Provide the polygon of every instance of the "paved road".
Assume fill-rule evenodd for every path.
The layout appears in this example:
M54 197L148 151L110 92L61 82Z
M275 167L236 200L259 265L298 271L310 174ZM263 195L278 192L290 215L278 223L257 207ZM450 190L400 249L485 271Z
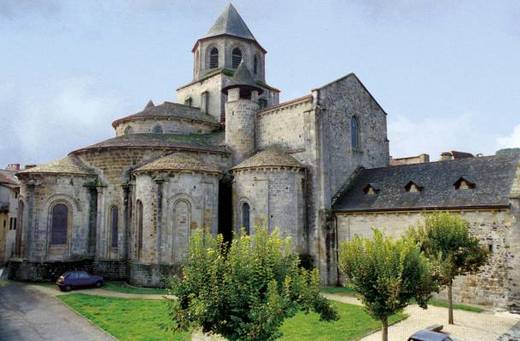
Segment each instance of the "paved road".
M71 311L54 297L33 289L28 285L12 282L8 285L0 288L0 340L4 341L15 340L54 340L114 340L109 336L83 318Z

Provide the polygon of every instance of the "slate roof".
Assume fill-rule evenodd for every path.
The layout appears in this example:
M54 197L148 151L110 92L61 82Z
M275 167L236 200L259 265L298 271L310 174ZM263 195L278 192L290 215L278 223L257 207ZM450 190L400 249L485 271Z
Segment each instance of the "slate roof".
M201 121L217 126L219 126L219 124L213 116L201 112L199 108L192 107L178 103L168 102L155 106L150 100L143 110L137 113L115 120L112 124L113 128L122 123L135 120L150 119L168 119L177 118Z
M221 90L226 94L228 89L238 87L242 88L246 88L250 90L257 90L260 95L264 91L257 83L253 78L251 74L243 60L242 60L237 68L237 69L229 83Z
M362 170L354 178L352 182L339 197L333 205L334 211L370 211L459 208L468 207L506 207L509 203L508 199L512 188L520 156L494 156L470 158L409 165L404 165ZM462 177L476 184L474 189L455 189L454 184ZM411 181L422 187L421 191L416 193L406 192L405 186ZM362 190L369 184L380 190L375 194L367 194Z
M79 175L95 175L95 172L83 164L81 160L73 155L69 155L62 159L51 162L47 164L41 165L23 170L18 172L17 175L36 174L50 174L59 173Z
M184 135L180 134L131 134L115 137L77 150L71 153L83 152L88 150L99 149L134 148L174 148L190 150L200 150L214 152L228 152L223 143L224 136L223 131L209 134L188 134Z
M201 160L195 156L184 153L174 153L161 158L160 158L145 165L135 170L135 172L159 171L178 170L185 170L202 172L217 173L221 173L221 170L215 165Z
M302 168L304 167L300 162L290 155L280 149L276 148L269 148L263 151L262 151L243 161L236 166L232 168L232 170L245 169L255 168L272 167L295 167Z
M203 38L207 38L226 34L229 35L252 40L256 40L244 21L234 6L230 2L226 7L214 24Z

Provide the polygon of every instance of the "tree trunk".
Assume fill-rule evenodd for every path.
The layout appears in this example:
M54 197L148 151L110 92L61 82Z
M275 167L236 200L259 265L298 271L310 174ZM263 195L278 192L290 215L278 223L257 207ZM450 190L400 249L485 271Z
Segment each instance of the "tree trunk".
M451 280L448 285L448 294L449 312L449 319L448 323L450 324L454 324L453 311L453 306L452 287L453 283Z
M386 317L382 319L382 327L383 325L382 334L382 341L388 341L388 321L387 317Z

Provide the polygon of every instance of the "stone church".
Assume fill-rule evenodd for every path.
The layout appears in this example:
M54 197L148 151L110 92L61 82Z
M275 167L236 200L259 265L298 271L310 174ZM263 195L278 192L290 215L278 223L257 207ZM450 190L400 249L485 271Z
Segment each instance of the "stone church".
M337 252L339 242L355 235L369 235L373 226L397 237L409 226L422 222L424 212L447 210L462 214L492 253L492 260L480 275L468 276L457 281L457 300L505 307L517 301L520 288L520 225L520 172L517 154L504 152L486 158L454 153L449 161L390 165L387 114L354 73L311 90L310 94L279 104L279 90L266 82L266 50L256 39L233 6L229 4L205 36L198 39L193 46L193 81L176 89L176 101L155 104L151 101L139 112L113 121L115 137L71 152L59 161L22 170L17 175L21 183L15 253L9 264L12 277L27 280L51 278L68 269L85 268L113 279L125 279L138 285L159 286L166 275L175 272L187 251L190 235L198 229L221 234L228 240L241 228L254 235L256 227L279 228L284 235L292 237L294 250L311 261L320 269L323 283L338 283Z

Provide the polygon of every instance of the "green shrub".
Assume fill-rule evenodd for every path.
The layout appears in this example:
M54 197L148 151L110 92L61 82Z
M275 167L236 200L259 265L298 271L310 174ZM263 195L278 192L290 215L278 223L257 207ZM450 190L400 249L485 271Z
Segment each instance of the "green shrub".
M170 312L174 330L188 330L201 327L203 332L219 334L231 340L273 340L282 335L279 329L285 319L294 315L299 311L315 311L325 320L337 319L337 312L328 301L319 294L319 275L317 270L308 271L300 267L298 256L292 252L290 241L280 237L277 231L270 234L263 228L255 228L255 236L248 236L243 233L235 237L230 246L224 243L221 235L214 237L208 234L196 233L191 239L189 253L183 269L183 276L172 278L170 282L171 291L178 299L170 302Z

